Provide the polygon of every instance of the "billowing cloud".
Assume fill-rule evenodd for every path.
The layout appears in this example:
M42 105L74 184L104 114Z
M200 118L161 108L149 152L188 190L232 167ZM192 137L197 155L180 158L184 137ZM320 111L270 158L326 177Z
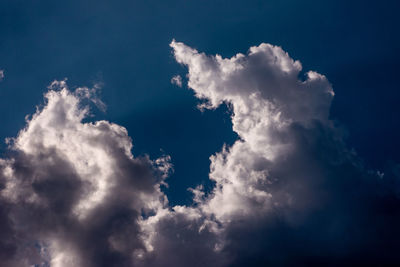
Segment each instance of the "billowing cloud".
M279 47L265 44L250 48L247 55L239 54L229 59L218 56L209 56L174 40L171 44L176 60L188 68L188 85L199 99L205 100L199 107L213 109L224 103L231 107L233 128L240 138L230 147L224 147L222 151L211 157L210 178L217 184L208 196L200 188L194 190L198 208L205 217L213 219L219 227L221 251L227 254L233 265L243 266L272 264L276 265L337 263L388 262L399 260L395 249L400 245L397 225L400 220L398 188L387 186L393 183L398 184L398 177L389 174L384 177L366 169L355 153L345 145L341 130L329 118L330 105L334 95L332 88L326 77L313 71L306 72L304 80L301 76L302 66Z
M158 159L153 161L146 157L136 158L131 154L132 142L124 127L104 121L89 123L82 122L89 113L88 106L80 106L85 97L98 103L97 99L92 97L93 90L88 88L79 88L73 93L68 90L65 81L56 81L51 84L51 89L45 96L46 102L43 108L38 110L27 122L26 128L21 131L15 139L9 141L11 148L10 157L0 161L1 195L2 202L1 211L8 220L3 221L2 231L2 262L7 262L7 266L26 266L30 264L48 263L52 266L130 266L137 252L145 250L145 244L142 237L139 222L144 214L162 208L164 200L159 187L170 167L168 157Z
M302 66L279 47L266 44L251 48L247 54L239 54L229 59L205 54L174 40L171 44L176 61L188 68L188 86L201 101L199 108L213 110L223 103L230 107L233 128L239 139L231 146L225 145L221 151L211 156L210 178L216 184L210 192L200 186L190 189L193 194L193 204L189 206L171 206L161 189L172 167L169 156L151 160L148 156L136 157L132 155L132 142L125 128L107 121L85 122L89 113L88 100L104 110L105 106L96 96L97 88L82 87L71 93L65 81L54 81L45 96L46 102L27 122L16 138L8 140L10 151L0 162L0 215L4 218L0 222L0 261L6 266L28 266L33 264L45 266L233 266L356 264L366 262L370 264L398 262L400 210L398 165L393 173L368 170L354 152L346 146L341 129L329 119L329 110L334 93L326 77L311 70L301 77ZM180 78L171 81L182 83Z

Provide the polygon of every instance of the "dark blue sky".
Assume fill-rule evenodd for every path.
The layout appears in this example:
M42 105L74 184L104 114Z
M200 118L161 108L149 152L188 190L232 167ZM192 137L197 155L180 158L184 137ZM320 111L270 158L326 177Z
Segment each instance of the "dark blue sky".
M216 112L201 112L195 108L197 102L191 91L170 84L171 77L177 74L185 75L185 70L174 61L169 44L174 38L209 54L219 53L228 58L238 52L245 53L250 46L266 42L283 47L292 57L301 61L305 70L314 70L327 76L336 93L330 116L344 125L349 133L348 144L356 149L369 167L382 169L390 161L400 162L399 144L400 128L398 117L400 113L397 67L400 57L399 16L399 1L217 1L33 1L2 0L0 8L0 69L5 69L5 78L0 84L1 139L15 135L25 125L24 116L34 112L35 105L43 103L42 96L51 80L67 78L70 87L89 86L98 81L103 81L102 98L108 107L106 114L95 112L98 119L106 119L126 127L133 139L135 155L149 154L154 158L164 153L171 155L176 172L166 181L171 185L167 192L172 203L183 203L189 201L191 195L185 189L207 181L209 169L209 156L220 150L224 142L232 144L236 137L232 132L228 111L222 107Z

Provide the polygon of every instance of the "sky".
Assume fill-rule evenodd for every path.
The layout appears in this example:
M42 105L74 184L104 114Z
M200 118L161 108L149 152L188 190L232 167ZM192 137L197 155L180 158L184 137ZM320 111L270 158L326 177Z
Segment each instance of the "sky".
M399 60L398 1L295 1L291 0L271 1L173 1L17 1L2 0L0 4L0 118L0 265L7 266L251 266L390 264L399 263L400 181L399 125L397 117L400 113L397 66Z

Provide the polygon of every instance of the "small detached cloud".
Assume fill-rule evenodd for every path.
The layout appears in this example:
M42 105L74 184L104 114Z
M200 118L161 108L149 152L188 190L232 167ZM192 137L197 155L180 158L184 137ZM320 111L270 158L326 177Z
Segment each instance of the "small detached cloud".
M171 83L176 85L180 87L182 87L182 79L180 75L178 75L174 76L171 80Z
M4 79L5 75L4 74L4 70L1 70L0 68L0 81L2 81Z

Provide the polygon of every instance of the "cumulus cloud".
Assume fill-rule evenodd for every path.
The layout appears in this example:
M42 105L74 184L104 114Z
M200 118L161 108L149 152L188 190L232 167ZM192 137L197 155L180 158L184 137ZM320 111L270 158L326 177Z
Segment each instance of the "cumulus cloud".
M247 55L238 54L231 58L207 55L174 40L171 44L176 60L188 68L188 85L202 102L201 108L214 109L225 102L231 109L233 128L240 138L230 147L225 146L222 151L211 156L210 177L216 185L206 198L201 188L194 190L197 201L197 207L206 218L211 218L218 224L221 251L228 254L234 266L303 264L320 264L328 262L388 262L399 259L395 252L399 244L399 233L396 226L400 219L398 189L388 190L387 185L398 180L398 176L383 177L365 169L356 154L345 145L341 131L329 118L329 111L334 92L326 77L313 71L306 72L305 79L299 77L302 70L301 63L292 59L282 48L268 44L263 44L250 48Z
M69 91L65 81L54 81L50 87L50 91L45 94L46 102L43 108L39 108L15 139L9 140L10 148L10 156L0 161L1 201L1 212L7 220L3 221L1 246L2 250L1 261L9 266L24 266L35 264L49 264L53 266L131 266L137 252L146 249L141 233L140 222L143 213L152 212L163 207L165 201L159 187L164 179L169 167L168 157L152 161L147 157L135 157L131 154L132 142L124 127L104 121L83 124L82 120L89 115L89 107L81 105L85 97L91 97L93 90L86 88L79 88L74 92Z
M223 103L230 107L233 128L239 139L231 146L226 145L217 153L211 156L210 178L216 186L209 192L200 186L190 189L193 194L193 204L189 206L170 206L166 196L160 189L172 168L171 159L167 156L152 160L147 156L135 157L132 153L132 141L124 127L106 121L84 122L89 114L88 102L92 102L101 108L105 106L97 96L97 88L82 87L70 92L65 81L54 81L45 95L46 102L35 113L15 138L8 140L10 151L0 162L0 251L0 261L6 266L141 266L235 266L357 264L366 262L370 264L399 262L398 250L400 237L399 167L395 164L384 173L368 170L354 152L346 146L341 129L329 119L329 110L334 93L326 77L313 71L308 72L301 78L302 66L279 47L265 44L250 48L247 54L238 54L231 58L207 55L174 40L171 44L176 61L188 68L188 86L201 101L200 108L213 110ZM171 82L181 84L182 80L174 77Z
M211 167L210 178L217 182L218 189L208 203L207 209L221 220L230 220L235 213L245 214L255 212L257 206L262 212L273 207L272 194L266 189L274 183L274 177L269 174L271 167L276 166L279 159L295 152L297 143L292 134L294 125L308 129L317 123L332 128L328 120L330 102L333 96L333 90L325 77L315 72L308 72L306 80L302 81L297 78L302 68L300 62L292 60L281 48L266 44L250 48L248 55L239 54L230 59L224 59L220 56L210 57L182 44L175 41L171 43L178 62L188 66L189 72L189 87L193 89L197 97L206 101L201 106L212 109L225 102L232 107L233 130L241 137L234 145L211 157Z

